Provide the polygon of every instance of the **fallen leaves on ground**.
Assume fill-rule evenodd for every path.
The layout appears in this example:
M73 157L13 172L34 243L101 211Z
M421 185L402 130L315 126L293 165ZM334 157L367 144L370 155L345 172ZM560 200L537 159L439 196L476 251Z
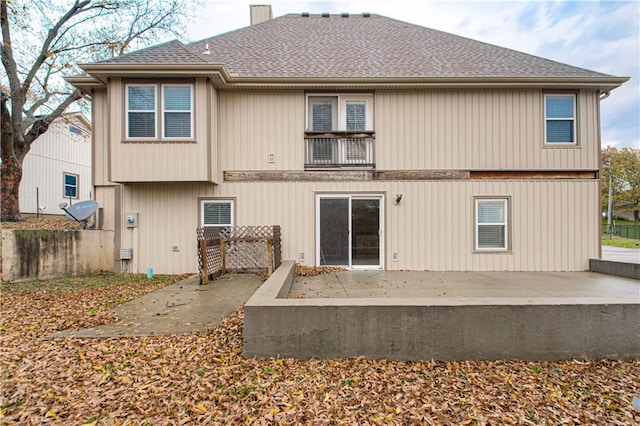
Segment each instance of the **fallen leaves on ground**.
M332 266L313 266L295 265L295 276L314 276L322 274L337 272L346 270L345 268Z
M102 274L105 285L99 285L95 276L84 283L65 282L47 286L3 286L1 302L0 358L1 366L0 422L27 424L256 424L481 424L631 424L640 422L640 414L632 409L632 397L640 393L640 361L582 361L533 363L520 361L462 362L368 360L363 358L338 360L246 359L242 358L242 308L227 318L216 328L185 335L136 338L87 339L65 338L48 340L43 337L54 330L94 325L111 319L106 309L115 304L165 285L166 281L150 282L138 276Z
M70 220L63 216L42 216L40 217L25 217L25 220L20 222L2 222L2 228L7 229L34 230L72 230L83 229L84 223Z

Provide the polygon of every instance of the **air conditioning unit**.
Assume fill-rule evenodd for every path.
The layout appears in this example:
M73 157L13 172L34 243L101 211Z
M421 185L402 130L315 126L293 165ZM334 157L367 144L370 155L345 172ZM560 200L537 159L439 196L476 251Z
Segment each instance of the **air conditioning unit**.
M120 260L131 260L132 258L132 248L121 248L120 251Z

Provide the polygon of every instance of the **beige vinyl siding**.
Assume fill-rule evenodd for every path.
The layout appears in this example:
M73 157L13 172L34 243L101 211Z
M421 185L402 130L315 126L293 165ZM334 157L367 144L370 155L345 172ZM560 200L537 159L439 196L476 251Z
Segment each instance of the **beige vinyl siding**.
M374 115L376 168L382 170L409 169L468 169L477 170L548 169L579 170L598 168L598 128L597 93L593 91L581 91L578 96L578 147L544 147L544 131L543 90L438 90L398 91L375 91ZM304 166L305 91L221 91L219 95L219 109L221 164L223 170L301 170Z
M597 93L593 91L581 91L578 96L578 147L544 147L544 131L543 92L539 90L430 90L426 91L376 91L376 166L380 169L544 169L598 169L598 128Z
M217 186L206 184L138 184L124 186L123 213L136 212L140 214L138 228L122 230L122 246L134 247L131 272L144 272L149 266L159 273L197 272L195 230L198 225L198 197L234 197L236 224L241 225L282 225L283 259L298 259L298 253L305 253L305 264L313 264L315 260L315 194L328 192L385 194L385 270L482 271L580 271L588 269L588 258L598 256L599 238L598 182L594 180L558 181L516 181L365 182L307 182L227 183ZM510 196L510 251L501 253L473 253L474 216L473 196ZM393 203L394 194L404 194L400 206ZM391 261L393 252L398 253L398 262ZM179 251L172 251L172 244L179 244Z
M260 91L220 91L219 96L219 113L221 160L223 170L302 170L304 163L305 98L303 91L284 91L280 92ZM273 162L269 161L273 153Z
M74 116L64 116L53 121L46 132L36 139L24 159L22 166L23 173L19 189L19 204L21 213L39 213L49 215L64 215L64 211L59 208L60 202L73 203L91 198L93 193L91 170L91 129L80 119ZM77 176L76 197L70 200L65 198L64 185L64 173ZM71 125L79 129L81 134L73 133L69 130Z
M109 130L109 112L107 92L106 89L95 89L92 94L92 137L93 153L92 172L94 185L106 185L110 183L109 178L109 146L108 144L109 138L108 134Z
M197 79L194 86L194 141L153 141L145 142L125 140L125 87L120 79L113 79L110 84L110 126L111 180L117 182L160 182L183 181L211 181L215 168L212 164L212 156L210 148L216 139L211 135L212 119L210 107L214 89L203 79Z

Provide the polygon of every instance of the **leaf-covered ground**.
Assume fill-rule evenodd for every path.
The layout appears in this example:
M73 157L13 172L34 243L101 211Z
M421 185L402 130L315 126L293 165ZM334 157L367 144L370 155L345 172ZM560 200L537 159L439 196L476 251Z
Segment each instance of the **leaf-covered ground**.
M140 276L101 274L79 279L24 285L4 285L1 294L0 364L0 423L33 424L123 424L146 425L183 424L548 424L640 424L640 413L632 409L632 397L640 394L640 360L628 362L617 361L538 363L516 361L468 362L399 361L356 359L337 360L247 359L242 358L242 309L223 321L219 327L190 335L107 339L44 339L46 333L70 327L85 327L113 320L107 309L119 303L170 283L172 277L159 277L151 282Z

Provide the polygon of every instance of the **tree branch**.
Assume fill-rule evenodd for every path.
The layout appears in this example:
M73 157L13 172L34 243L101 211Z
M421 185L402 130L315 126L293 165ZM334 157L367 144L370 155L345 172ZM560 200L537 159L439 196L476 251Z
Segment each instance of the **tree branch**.
M47 37L43 43L39 54L33 64L24 81L22 90L26 93L34 77L47 58L51 45L56 38L61 28L71 19L75 16L89 11L89 10L100 7L99 5L84 8L91 4L91 0L83 0L82 2L76 0L74 4L56 23L49 31Z

